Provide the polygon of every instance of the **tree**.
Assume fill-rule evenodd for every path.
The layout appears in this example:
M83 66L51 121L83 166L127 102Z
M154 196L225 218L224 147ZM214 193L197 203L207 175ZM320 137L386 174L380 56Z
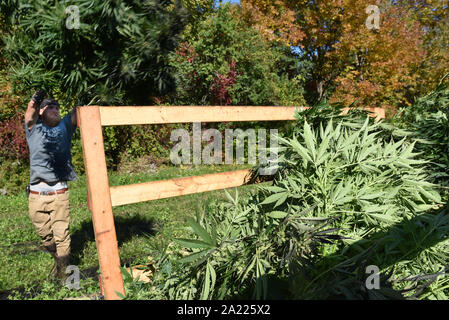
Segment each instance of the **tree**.
M285 1L279 0L266 0L250 1L242 0L241 3L243 18L248 22L252 23L256 29L266 38L271 41L278 41L286 45L296 46L300 44L306 34L295 23L295 13L290 6L286 5Z
M26 145L23 138L23 114L26 103L35 88L43 88L61 102L61 114L67 112L71 107L90 104L105 105L153 105L153 98L174 90L174 80L168 60L169 53L177 48L177 42L189 16L188 10L182 7L180 3L167 0L112 0L108 1L92 0L76 0L76 7L71 7L73 1L5 0L0 2L0 29L2 58L6 59L5 69L2 75L6 76L13 95L22 96L17 107L5 106L11 115L2 124L7 124L9 128L0 143L3 157L16 158L18 153L26 159L27 155L21 148ZM109 167L116 168L123 152L132 157L143 154L160 155L160 140L167 135L167 130L154 131L139 127L119 126L102 128L105 139L105 150ZM79 136L75 135L73 144L78 147L74 159L82 158ZM79 13L79 26L75 17Z
M280 0L276 2L279 11L294 12L295 19L289 21L291 28L295 27L305 34L299 43L303 55L314 64L308 88L312 94L309 97L309 102L330 98L334 100L342 100L349 103L357 100L359 104L375 107L402 105L410 104L414 99L409 94L419 86L420 76L416 71L424 59L426 54L422 41L425 33L416 17L399 2L394 1L378 4L380 15L379 29L367 27L366 23L373 12L367 11L373 3L367 0L300 1ZM268 14L266 0L242 0L242 9L247 11L254 7L262 8L259 12ZM276 40L281 41L285 36L282 31L283 25L279 27L265 23L264 27L270 29ZM270 18L262 19L256 16L253 20L253 24L269 22Z
M418 21L422 27L424 34L422 38L423 42L423 46L426 51L426 57L422 60L420 64L416 69L416 73L418 73L421 80L419 86L414 94L418 96L427 93L437 87L439 80L449 72L449 1L445 0L406 0L399 3L409 11L416 21Z
M30 87L43 87L67 102L75 102L79 105L91 103L102 104L116 104L121 103L134 104L149 103L152 97L173 90L173 80L167 59L168 53L176 48L178 38L187 20L188 13L178 4L162 0L148 1L138 0L118 1L82 0L75 2L79 12L79 27L69 28L68 23L75 13L69 10L70 1L6 0L0 4L1 13L9 17L8 22L11 32L2 37L5 45L3 50L11 73L12 86L18 91L30 91Z
M273 46L263 40L258 32L248 27L239 15L238 7L227 4L220 7L215 14L208 17L199 24L197 33L188 35L185 42L181 43L171 61L177 72L177 84L176 103L209 105L213 104L226 105L269 105L290 104L303 105L302 89L303 79L301 75L302 69L296 66L289 48L281 45Z
M359 105L369 107L381 107L390 109L396 106L410 105L413 101L409 99L408 91L418 86L419 75L414 70L425 57L425 51L422 47L422 33L418 22L414 20L406 10L397 6L391 6L385 5L380 8L381 18L378 30L366 28L367 13L362 9L368 7L370 1L350 1L345 9L345 15L351 16L345 19L341 26L341 35L331 51L326 54L327 59L324 70L338 69L338 73L334 79L336 88L331 97L331 101L342 101L349 104L356 100Z

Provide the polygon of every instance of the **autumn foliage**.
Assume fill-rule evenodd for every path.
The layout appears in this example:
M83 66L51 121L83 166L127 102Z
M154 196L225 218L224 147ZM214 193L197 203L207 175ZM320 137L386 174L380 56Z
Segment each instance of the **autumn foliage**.
M425 51L422 47L422 33L418 22L412 20L405 9L396 7L389 7L382 16L382 23L379 30L373 30L363 27L366 19L366 15L363 9L370 1L350 1L361 6L354 10L356 6L349 5L351 20L341 25L341 36L338 43L333 46L334 50L327 53L328 60L325 65L325 70L329 72L335 67L339 72L334 79L336 87L331 100L343 102L349 104L356 100L360 106L389 108L399 105L408 105L413 102L408 99L407 92L415 88L420 75L412 71L425 57Z
M304 38L306 34L295 23L295 12L291 7L286 5L284 0L271 0L249 1L242 0L241 3L243 18L248 21L252 21L255 28L270 41L276 40L288 45L298 46Z
M354 103L362 106L392 108L409 105L430 84L434 85L448 70L449 55L447 50L448 32L444 24L448 16L447 1L404 1L398 2L363 0L301 1L281 0L273 1L261 0L242 0L242 9L257 30L261 30L267 40L275 40L299 47L304 57L313 63L313 70L310 76L308 88L314 91L312 100L317 101L327 98L333 101L341 101L347 104ZM371 29L367 24L374 13L368 9L374 4L379 10L379 25Z
M16 159L27 160L28 156L28 149L26 140L25 136L23 116L19 113L16 113L13 117L3 121L0 121L0 157L8 157Z
M27 142L25 136L23 111L18 107L21 105L20 97L13 95L11 91L11 86L3 80L4 76L3 67L7 60L3 60L0 64L0 141L0 161L2 157L16 159L27 160L28 156Z
M301 73L304 69L298 67L295 57L285 45L277 45L264 40L260 33L249 25L241 15L240 7L227 4L218 9L215 14L209 16L198 24L196 33L188 32L172 58L171 64L175 71L176 85L176 92L172 100L174 104L189 105L301 105L305 104L303 97L303 78Z
M231 61L230 65L230 69L226 75L218 74L214 77L211 87L211 91L216 104L221 105L228 105L232 104L232 98L230 92L230 90L235 83L236 79L237 72L235 70L235 61Z
M442 77L449 72L449 9L447 0L414 0L392 1L357 0L240 0L240 5L218 5L212 0L182 0L181 5L168 1L130 1L128 6L125 2L81 1L88 9L84 15L87 23L77 32L63 28L64 3L15 0L0 2L0 123L1 127L0 148L4 158L22 157L24 144L22 118L26 108L26 103L36 86L43 84L68 105L94 103L105 105L135 104L218 105L313 105L324 100L357 106L386 108L388 117L398 108L410 106L420 97L435 88ZM374 14L373 7L378 9L378 26L372 27ZM45 18L39 12L47 9L51 19ZM120 136L112 129L107 138ZM24 10L18 10L14 3L23 3ZM42 54L43 43L51 54Z

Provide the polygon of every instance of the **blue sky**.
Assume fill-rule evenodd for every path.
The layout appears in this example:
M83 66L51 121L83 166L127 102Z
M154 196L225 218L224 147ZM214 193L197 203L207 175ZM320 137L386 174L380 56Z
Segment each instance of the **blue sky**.
M234 3L240 3L240 0L222 0L223 3L229 2ZM218 0L215 1L218 3Z

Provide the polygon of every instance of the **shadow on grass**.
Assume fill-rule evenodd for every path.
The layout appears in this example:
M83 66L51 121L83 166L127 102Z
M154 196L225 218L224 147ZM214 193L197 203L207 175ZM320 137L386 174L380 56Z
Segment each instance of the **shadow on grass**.
M153 236L157 231L154 220L140 215L135 215L131 216L118 216L114 217L118 245L120 246L128 241L132 238L138 236ZM88 242L95 241L95 237L93 227L92 220L89 219L82 222L71 235L71 264L75 265L79 265L84 258L84 248ZM38 281L7 290L0 291L0 300L6 300L10 294L14 293L16 297L19 296L23 299L31 299L37 296L41 293L43 286L42 279ZM26 252L44 251L40 245L40 241L31 241L29 242L19 243L14 246L17 253L23 254ZM81 279L93 278L97 280L99 267L96 266L80 270L80 275ZM129 257L121 260L121 265L127 265L132 264L137 257ZM51 280L57 284L58 280Z
M117 215L114 218L117 240L119 247L135 236L152 236L158 231L154 219L148 218L142 215L124 216ZM86 245L89 242L95 241L95 238L92 220L90 219L82 222L82 224L71 234L71 263L77 265L83 258L83 252Z

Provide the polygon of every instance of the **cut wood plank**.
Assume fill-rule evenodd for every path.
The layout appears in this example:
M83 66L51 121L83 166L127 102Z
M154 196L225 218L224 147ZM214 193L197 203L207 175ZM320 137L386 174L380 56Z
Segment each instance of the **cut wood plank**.
M368 111L370 116L375 118L376 121L380 120L385 118L385 110L384 108L372 107L365 107L364 110ZM348 113L349 109L350 108L344 108L342 114L344 115Z
M376 119L376 120L385 119L386 115L385 114L385 109L383 108L371 108L374 115Z
M127 125L152 124L186 123L201 122L228 122L251 121L272 121L295 120L294 116L296 109L300 112L311 107L293 106L100 106L100 110L102 126ZM385 110L381 108L365 108L373 113L372 116L378 119L385 118ZM347 112L348 108L344 108L343 114Z
M123 295L125 294L122 276L120 268L120 262L112 209L106 163L99 107L82 107L77 109L80 126L83 150L84 162L86 170L88 193L88 200L91 210L100 267L102 275L102 280L106 300L120 299L116 291Z
M110 187L112 206L116 206L140 202L173 197L190 194L223 189L245 185L249 182L250 170L238 170L227 172L210 174L157 181L135 184Z
M187 123L198 122L222 122L245 121L265 121L288 120L294 120L295 108L299 110L304 110L309 107L289 107L265 106L166 106L124 106L118 107L109 106L100 108L102 126L125 125L150 124Z

